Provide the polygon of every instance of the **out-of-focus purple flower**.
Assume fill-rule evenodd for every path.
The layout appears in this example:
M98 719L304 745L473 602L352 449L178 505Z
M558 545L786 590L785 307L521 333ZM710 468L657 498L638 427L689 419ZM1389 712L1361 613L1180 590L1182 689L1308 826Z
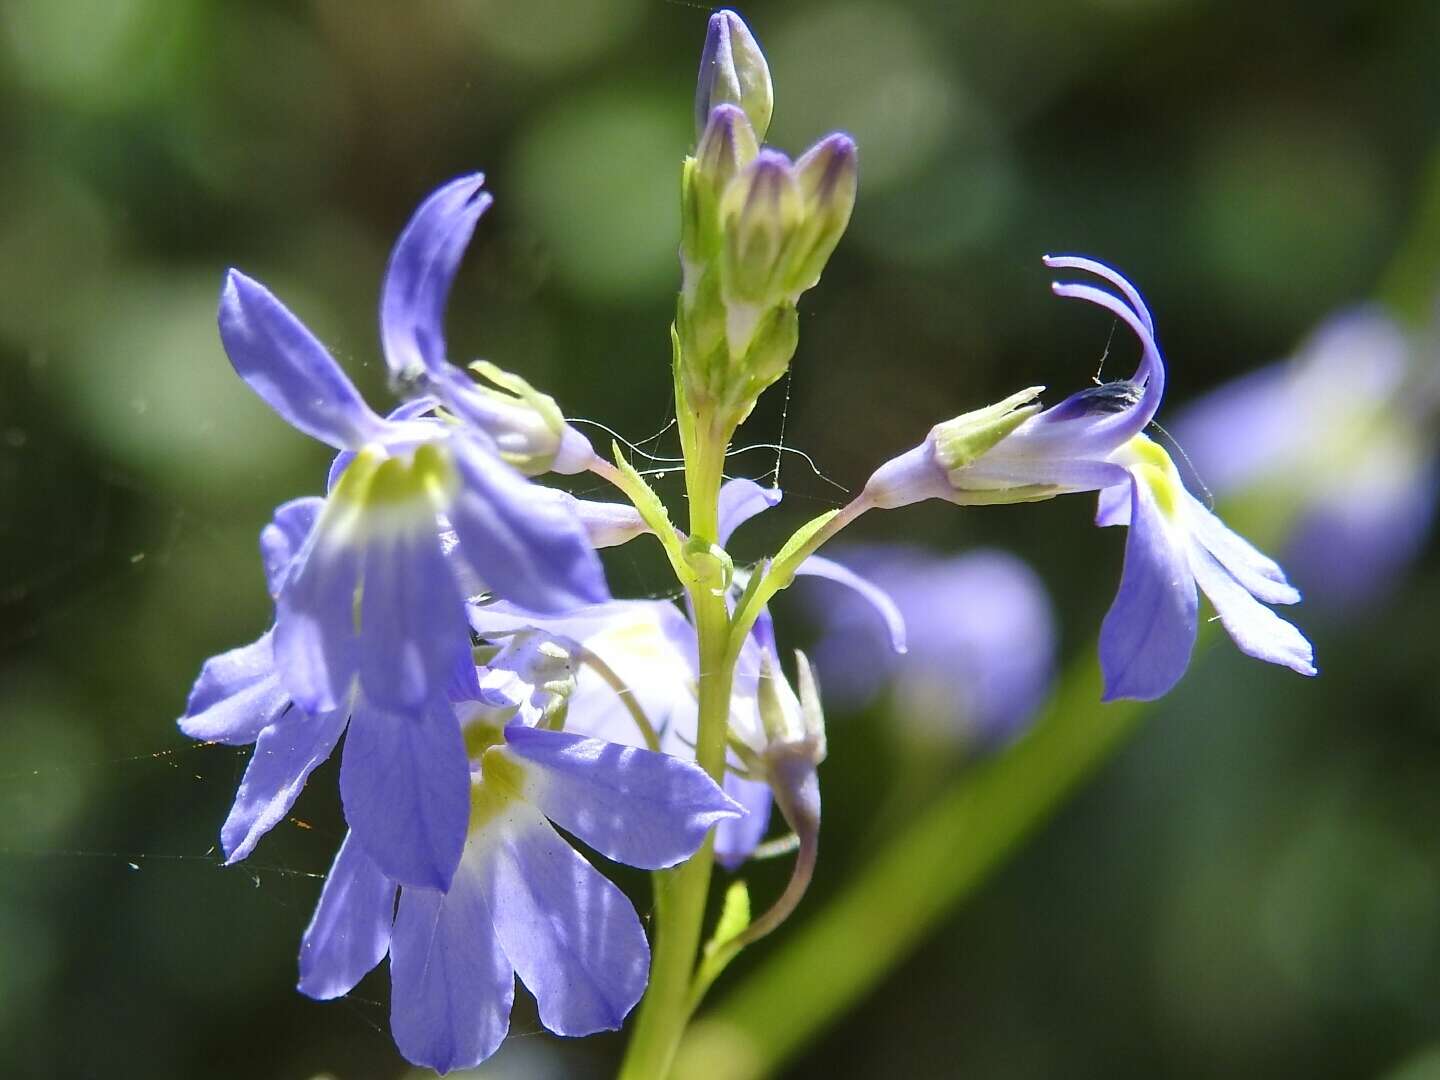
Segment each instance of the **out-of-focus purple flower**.
M847 548L836 558L885 590L905 619L910 647L907 656L898 656L889 648L885 629L871 607L850 596L816 597L808 588L803 594L822 633L812 653L827 699L854 708L872 701L887 689L893 694L895 716L919 733L989 749L1004 744L1022 732L1047 694L1054 670L1057 628L1049 599L1037 575L1022 560L999 550L980 550L944 557L911 545L872 545Z
M1336 316L1317 329L1292 358L1233 380L1190 405L1172 424L1172 430L1203 484L1219 497L1239 500L1248 508L1278 506L1298 515L1288 540L1285 561L1312 601L1336 607L1360 604L1383 593L1416 555L1433 521L1440 496L1440 465L1426 422L1437 406L1432 389L1423 385L1425 345L1412 341L1392 319L1376 309L1361 309Z
M348 819L369 856L398 881L444 888L459 858L468 803L462 743L447 698L457 672L472 667L464 598L483 586L538 611L558 611L608 598L603 572L573 498L531 483L509 462L546 433L546 407L521 396L485 412L503 396L476 387L445 359L442 315L459 259L489 199L477 174L447 184L421 204L393 251L382 295L381 326L386 359L397 382L425 392L384 419L371 411L319 341L267 289L235 270L228 273L220 304L220 334L235 370L291 425L341 450L326 499L306 502L304 530L278 516L261 541L278 611L270 646L279 684L303 715L351 721L340 778ZM564 425L548 450L531 445L528 453L554 462L577 453Z
M1121 586L1101 628L1100 649L1106 700L1121 698L1155 699L1170 690L1187 668L1197 631L1197 584L1209 597L1232 640L1247 654L1313 676L1312 648L1296 628L1263 605L1296 603L1300 598L1279 567L1227 527L1186 491L1169 454L1142 434L1160 407L1166 372L1154 334L1154 322L1137 289L1115 271L1091 260L1066 256L1045 259L1048 266L1091 272L1114 287L1119 295L1083 284L1054 284L1056 295L1093 302L1125 323L1138 338L1143 352L1134 377L1088 388L1041 412L1034 402L1042 388L1033 387L998 404L936 426L923 444L883 465L868 482L864 495L872 506L888 508L936 497L967 505L1036 501L1069 492L1100 491L1097 524L1129 526Z

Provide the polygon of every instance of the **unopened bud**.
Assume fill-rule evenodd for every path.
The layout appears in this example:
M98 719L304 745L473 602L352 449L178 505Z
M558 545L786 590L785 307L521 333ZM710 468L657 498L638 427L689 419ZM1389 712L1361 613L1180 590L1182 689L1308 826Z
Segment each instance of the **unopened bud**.
M696 149L697 170L708 180L717 193L723 191L730 180L753 161L759 150L759 144L754 130L742 109L731 105L719 105L712 111Z
M443 398L448 406L492 438L501 457L523 473L534 476L551 471L569 474L585 471L596 456L588 440L566 421L555 399L533 388L527 381L488 362L478 360L470 369L492 385L474 383L456 371L450 380Z
M843 134L833 134L822 140L795 163L794 172L803 198L804 218L802 227L792 242L786 279L787 287L795 297L815 285L848 224L855 204L858 184L858 155L855 141Z
M725 298L764 304L777 301L787 244L803 219L803 199L790 162L782 154L762 150L750 166L730 183L721 201L720 216L724 248Z
M757 139L763 140L773 112L773 90L768 66L758 44L740 17L732 11L723 10L711 16L700 63L695 104L697 138L704 132L712 110L718 105L727 104L739 106L747 114Z
M735 105L719 105L712 111L693 158L687 159L682 177L682 261L697 265L711 258L718 245L719 201L730 182L755 159L759 148L754 132L744 112Z

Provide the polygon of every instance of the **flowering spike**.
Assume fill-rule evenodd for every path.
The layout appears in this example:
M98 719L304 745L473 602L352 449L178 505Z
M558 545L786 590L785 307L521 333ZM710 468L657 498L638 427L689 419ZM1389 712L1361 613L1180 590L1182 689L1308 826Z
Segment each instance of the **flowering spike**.
M739 106L747 115L758 139L763 140L769 125L773 109L773 90L767 62L757 42L741 18L733 11L721 10L710 17L700 63L695 104L697 137L704 132L711 113L717 106L727 104Z

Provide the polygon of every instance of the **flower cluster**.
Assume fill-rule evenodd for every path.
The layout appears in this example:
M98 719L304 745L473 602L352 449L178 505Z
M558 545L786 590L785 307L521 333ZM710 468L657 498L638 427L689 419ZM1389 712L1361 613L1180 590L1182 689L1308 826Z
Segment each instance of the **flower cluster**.
M797 578L811 578L849 600L826 608L834 632L861 610L881 635L838 647L843 632L821 637L821 656L856 673L890 668L911 639L929 690L908 699L910 712L961 712L969 740L997 746L1018 734L1049 676L1054 640L1047 603L1029 575L993 553L952 567L908 556L904 570L874 568L891 592L817 550L862 514L934 497L973 507L1098 491L1100 524L1129 526L1120 591L1100 631L1107 697L1159 697L1182 676L1196 635L1199 586L1244 652L1313 675L1309 643L1265 605L1299 600L1282 572L1186 491L1167 452L1145 435L1163 396L1165 373L1150 314L1136 290L1114 270L1083 258L1048 259L1049 266L1090 272L1114 288L1057 284L1056 293L1097 304L1131 327L1143 349L1134 377L1084 390L1045 410L1036 387L936 426L924 443L878 469L851 504L808 521L771 557L738 566L726 549L744 523L781 502L781 491L722 475L731 435L794 356L800 296L817 283L849 220L857 189L857 150L847 135L829 135L795 161L762 145L775 102L763 53L736 14L711 17L697 91L697 146L683 167L681 285L673 334L677 418L690 508L685 532L621 452L602 458L547 394L487 362L460 368L448 357L443 318L459 262L491 200L478 173L450 181L424 200L396 242L381 289L379 337L396 404L385 416L372 410L316 337L263 285L232 269L220 293L219 332L235 372L288 423L337 450L324 492L282 504L259 538L275 624L254 642L205 663L179 725L191 738L254 749L221 836L227 863L243 860L287 813L312 772L343 742L338 782L347 830L300 948L300 990L317 999L344 995L388 955L393 1036L408 1060L443 1071L483 1062L506 1036L517 975L551 1031L572 1037L619 1027L643 996L631 1075L664 1075L692 1005L739 950L777 927L803 897L817 858L821 816L819 770L829 746L816 675L805 655L780 650L769 603ZM739 904L696 958L712 862L734 871L762 849L796 851L786 890L753 921ZM663 546L684 602L612 598L597 550L642 538ZM690 947L654 951L632 904L556 827L607 859L658 872L654 933ZM616 487L626 502L587 502L541 480L584 471ZM773 808L786 830L766 846Z

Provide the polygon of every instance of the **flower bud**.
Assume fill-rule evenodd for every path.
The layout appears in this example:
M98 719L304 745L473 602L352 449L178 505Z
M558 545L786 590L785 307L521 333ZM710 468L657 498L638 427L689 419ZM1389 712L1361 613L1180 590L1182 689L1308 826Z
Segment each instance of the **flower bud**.
M815 286L825 265L847 227L856 199L858 180L858 157L856 143L848 136L836 133L824 138L794 164L794 172L803 197L804 211L803 226L792 243L786 280L787 287L794 296Z
M757 156L759 146L752 128L742 109L731 105L719 105L712 111L693 158L687 159L682 176L682 263L689 278L699 271L699 265L711 258L717 247L719 199L729 184Z
M784 154L762 150L752 163L730 183L721 201L720 217L724 251L724 288L726 298L769 306L783 297L780 286L788 242L799 226L804 212L800 187Z
M549 471L571 474L586 470L596 455L587 439L566 422L559 407L552 397L536 390L520 376L507 372L488 362L478 360L470 369L493 385L487 386L471 382L458 372L447 387L446 404L493 439L501 457L526 475L539 475Z
M710 182L714 191L718 193L724 191L730 180L753 161L759 150L759 144L754 130L746 115L740 108L730 105L719 105L711 113L696 149L697 170Z
M704 132L713 108L724 103L743 108L758 140L763 140L771 118L773 107L773 90L768 66L758 44L739 16L732 11L723 10L711 16L700 63L695 104L697 138Z

